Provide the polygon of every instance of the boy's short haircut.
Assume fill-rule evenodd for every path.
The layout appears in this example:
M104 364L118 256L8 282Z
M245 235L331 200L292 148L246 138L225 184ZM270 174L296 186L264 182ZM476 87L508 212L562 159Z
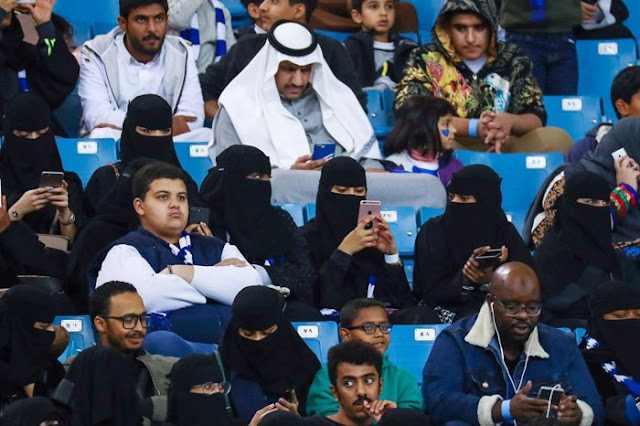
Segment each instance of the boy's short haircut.
M168 13L168 4L167 0L119 0L119 13L121 17L127 19L131 10L139 7L148 6L154 4L160 4L164 8L166 13Z
M362 7L366 0L351 0L352 8L352 10L357 10L358 12L362 12ZM394 0L394 2L396 1L398 0Z
M138 294L136 289L132 284L118 281L110 281L98 287L90 297L89 304L90 315L92 322L96 316L100 316L104 317L109 316L111 307L111 298L120 294L127 293L134 293Z
M363 365L369 365L374 366L380 378L382 375L382 356L380 352L375 349L372 345L359 341L344 342L332 347L329 351L328 356L328 371L331 384L336 387L337 377L337 372L339 364L344 363L352 364L360 366Z
M301 4L305 5L305 9L306 11L305 15L305 19L307 23L310 21L311 16L317 7L318 3L318 0L288 0L290 5L292 6L297 4Z
M614 79L611 86L611 100L613 107L618 119L622 118L617 109L615 103L618 99L622 100L627 103L631 103L632 98L640 89L640 66L633 66L626 68L619 72Z
M383 302L370 298L357 298L346 303L341 310L340 315L340 321L341 327L346 328L351 327L362 309L377 307L385 311L385 306Z
M258 7L262 2L262 0L241 0L241 2L244 8L246 9L252 4L256 4Z
M187 187L188 183L188 176L183 170L171 164L160 162L154 162L142 167L134 176L132 184L132 194L134 198L144 199L151 186L152 182L161 179L178 180L182 180Z

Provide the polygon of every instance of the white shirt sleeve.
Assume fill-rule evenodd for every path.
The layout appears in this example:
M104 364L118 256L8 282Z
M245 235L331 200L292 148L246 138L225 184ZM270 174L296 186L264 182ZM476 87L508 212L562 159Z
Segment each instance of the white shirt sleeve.
M127 245L116 245L109 251L102 264L96 283L96 287L110 281L121 281L130 283L135 286L143 301L148 312L160 312L176 310L196 304L206 304L206 298L193 286L178 276L174 275L156 273L147 262L134 247Z
M78 91L83 110L83 120L89 131L93 130L98 124L111 124L116 126L122 128L123 123L126 112L121 110L113 103L109 91L112 90L108 87L106 74L102 63L91 51L84 47L82 51Z
M216 301L230 306L239 291L248 286L257 285L262 285L262 281L260 276L256 270L247 262L247 266L243 267L229 266L194 266L194 274L191 285L207 297ZM239 250L234 245L226 244L223 250L221 260L232 258L236 258L242 260L246 260Z
M192 50L188 48L188 55L186 77L183 89L177 109L176 115L190 116L198 119L194 122L187 123L190 130L198 129L204 127L204 102L198 75L196 61L192 54Z
M170 28L177 31L181 31L189 27L193 16L198 8L207 0L168 0L169 12L168 17L168 21Z

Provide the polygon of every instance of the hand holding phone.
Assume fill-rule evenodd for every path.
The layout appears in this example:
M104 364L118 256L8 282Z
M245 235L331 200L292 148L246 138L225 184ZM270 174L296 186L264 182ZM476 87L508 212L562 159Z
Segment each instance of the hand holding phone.
M190 207L189 214L188 225L197 224L203 222L208 225L210 216L210 209L205 207Z
M368 216L379 216L381 211L381 202L373 200L361 200L358 215L358 223L359 223ZM372 229L376 221L372 221L365 224L365 229Z
M562 387L558 386L553 387L549 386L541 386L538 391L537 396L538 399L541 399L546 401L550 401L552 406L558 406L562 397L564 394L564 390Z
M475 257L476 260L481 268L496 267L501 264L502 249L490 249L483 254Z
M39 187L42 188L57 188L62 186L64 177L64 172L48 171L42 171L41 175Z
M325 143L323 144L315 144L313 153L312 157L312 161L323 159L329 160L335 157L336 143Z

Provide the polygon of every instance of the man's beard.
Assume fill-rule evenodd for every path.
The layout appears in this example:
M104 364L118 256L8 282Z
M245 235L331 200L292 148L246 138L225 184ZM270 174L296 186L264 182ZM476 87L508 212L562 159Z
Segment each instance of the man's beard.
M133 48L137 51L143 54L148 55L154 55L158 53L161 49L164 41L164 37L158 37L151 35L147 35L140 40L131 36L129 39ZM144 47L143 42L149 38L153 38L161 41L157 48L151 48L151 49Z

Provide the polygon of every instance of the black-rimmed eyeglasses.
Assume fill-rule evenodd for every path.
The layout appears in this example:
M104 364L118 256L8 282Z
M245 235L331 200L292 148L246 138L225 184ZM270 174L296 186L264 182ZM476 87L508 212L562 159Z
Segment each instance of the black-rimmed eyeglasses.
M151 316L148 314L134 315L136 314L130 314L122 316L105 316L102 318L109 319L121 320L124 329L134 329L137 325L139 320L142 327L147 329L147 325L150 321Z
M371 335L375 333L378 328L384 334L389 334L392 328L392 324L388 323L374 324L376 323L365 323L361 325L349 327L344 327L348 330L353 330L358 329L363 331L367 334Z

